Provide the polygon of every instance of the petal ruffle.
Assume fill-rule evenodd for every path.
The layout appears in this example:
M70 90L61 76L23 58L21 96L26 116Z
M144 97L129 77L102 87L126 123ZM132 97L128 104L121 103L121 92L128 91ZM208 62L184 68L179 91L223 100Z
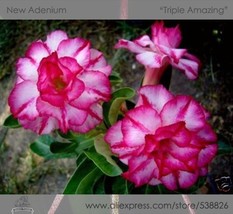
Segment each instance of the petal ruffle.
M98 71L103 73L108 76L109 75L110 75L112 68L111 66L107 64L107 62L104 57L102 52L99 51L95 49L90 49L90 61L88 65L87 69L93 71Z
M190 97L188 96L177 96L175 99L171 100L167 103L165 105L162 111L161 112L161 116L163 123L163 125L168 125L182 121L186 122L186 126L189 130L193 131L197 131L201 129L204 125L206 123L205 118L205 116L202 108L199 103L198 103Z
M68 39L68 37L66 33L64 31L60 30L57 30L47 35L47 41L46 39L45 43L50 51L50 53L51 53L57 50L58 47L60 43L64 40Z
M107 101L110 99L110 95L111 91L110 83L108 77L104 74L100 72L96 71L86 71L77 77L84 82L86 90L88 91L91 90L90 94L91 93L95 94L96 98L96 100Z
M121 129L122 123L122 121L119 121L110 128L105 136L105 138L104 138L106 142L110 144L111 146L115 146L121 144L123 140L123 137Z
M101 123L103 119L102 113L102 109L101 105L97 104L93 104L88 111L88 115L86 119L83 124L79 126L75 126L71 125L71 130L82 133L85 133L92 129Z
M75 39L70 39L64 40L60 43L57 50L59 58L60 57L64 57L66 56L75 58L77 60L78 64L84 67L87 66L90 60L90 42L86 40L79 38L73 38Z
M22 80L27 80L34 81L36 82L38 78L38 74L37 67L31 58L20 58L17 62L17 66L16 64L17 69L17 73Z
M156 53L154 52L146 51L142 53L136 55L136 59L142 64L145 66L147 66L151 68L160 68L166 64L167 61L168 63L168 57L165 55Z
M135 108L127 113L126 118L128 118L136 125L149 133L154 134L154 130L155 130L161 126L161 121L160 117L156 111L152 108L150 107L140 106L136 108Z
M39 65L42 59L46 57L50 54L48 49L46 45L42 42L40 41L36 41L38 42L33 42L29 47L26 52L25 55L27 58L31 58L35 64L36 66L40 66Z
M27 80L20 83L15 86L10 95L8 101L10 108L11 111L16 118L18 114L26 108L28 104L31 105L31 103L35 101L35 100L39 95L39 93L36 86L34 82L30 81ZM31 111L36 113L36 109L35 109Z
M123 172L123 177L124 177L133 182L137 185L135 186L140 186L147 183L152 179L154 170L155 168L155 163L152 159L145 156L146 157L142 157L138 156L140 157L136 157L129 160L129 171L124 173Z
M117 49L122 48L124 48L129 50L134 53L138 53L137 54L145 52L145 48L138 44L134 42L128 40L122 39L120 39L116 45L113 47Z
M145 86L140 88L139 93L139 100L137 104L137 106L144 105L150 105L159 113L160 113L165 104L169 101L174 97L168 90L166 90L164 86L160 85L156 86Z

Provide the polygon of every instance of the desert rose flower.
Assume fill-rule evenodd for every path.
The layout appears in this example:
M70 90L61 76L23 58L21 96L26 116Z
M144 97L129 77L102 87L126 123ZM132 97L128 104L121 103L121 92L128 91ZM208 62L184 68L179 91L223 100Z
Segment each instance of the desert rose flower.
M115 48L124 48L136 54L136 58L139 62L145 66L146 73L144 78L143 85L158 84L161 77L164 71L169 64L183 72L190 79L195 79L197 78L200 65L200 61L193 55L189 54L186 49L178 49L182 39L181 32L178 26L172 28L168 28L164 27L164 22L156 22L152 25L151 30L151 39L148 35L144 35L132 41L121 39L118 42L115 46Z
M70 130L77 132L84 133L92 129L102 121L102 109L101 102L110 100L110 83L108 77L111 71L111 66L108 65L102 53L97 50L90 47L90 42L81 38L69 38L65 32L57 30L47 35L46 41L39 40L31 43L26 52L24 57L19 59L16 66L17 70L17 81L13 89L10 94L8 102L13 116L18 119L20 123L24 128L29 129L39 134L46 134L55 129L59 129L64 133Z
M123 173L123 177L129 180L139 186L145 184L156 185L161 183L170 190L174 190L180 188L186 188L190 187L197 181L198 177L206 175L208 165L215 155L217 151L216 135L210 126L207 121L208 113L199 103L189 96L174 96L161 85L155 86L145 86L139 89L139 99L136 107L125 114L125 117L110 128L105 136L105 140L110 146L113 153L117 155L122 162L128 166L128 171Z

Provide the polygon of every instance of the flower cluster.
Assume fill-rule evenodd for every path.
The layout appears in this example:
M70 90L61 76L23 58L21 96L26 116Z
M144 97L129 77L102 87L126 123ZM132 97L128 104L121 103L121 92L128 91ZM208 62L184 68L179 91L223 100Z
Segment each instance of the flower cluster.
M45 42L40 40L32 43L27 50L24 58L20 58L17 63L17 73L18 75L17 82L9 97L9 106L14 117L18 119L21 125L26 129L30 129L39 134L46 134L56 129L60 129L63 133L69 130L83 133L95 128L102 120L102 108L99 102L108 101L111 93L110 82L108 78L111 72L111 66L108 65L102 53L90 47L90 42L81 38L70 39L65 32L58 30L48 35Z
M190 79L196 79L200 68L200 61L185 49L179 49L182 38L179 26L172 28L166 28L163 22L156 22L152 26L152 32L151 39L147 34L133 41L120 39L114 48L125 48L136 54L137 61L145 66L145 74L142 85L138 90L138 99L134 108L121 112L121 117L115 116L118 120L112 124L103 123L104 140L110 148L112 153L129 168L121 175L128 180L134 183L137 187L146 184L154 185L163 184L168 190L175 190L181 188L188 188L195 184L198 178L207 174L209 163L217 153L216 135L208 123L209 113L195 100L191 96L181 95L174 95L163 86L159 84L161 77L169 64L183 72ZM90 42L82 38L69 38L64 31L57 30L48 35L45 41L38 40L32 43L28 48L24 57L17 60L17 81L9 97L9 106L13 115L25 129L29 129L39 134L48 134L58 129L65 133L72 131L78 133L86 133L94 129L104 120L103 102L112 104L111 97L111 86L109 78L112 69L101 52L90 47ZM112 113L118 114L122 108L117 105L113 107Z
M216 135L206 121L208 114L204 108L191 97L187 96L174 96L161 85L155 86L144 86L139 91L139 99L135 108L127 112L124 118L111 127L105 137L106 142L110 144L112 151L117 154L121 161L129 166L128 171L123 174L124 177L133 182L138 186L145 184L149 184L154 185L162 183L170 190L174 190L178 188L187 188L191 186L196 182L198 177L207 174L207 164L212 160L216 153L217 147L215 143L216 139Z
M193 55L188 53L186 49L178 49L177 47L180 45L182 37L179 27L169 28L164 27L164 22L156 22L152 25L151 30L152 34L151 38L147 35L142 36L137 39L133 41L129 41L121 38L114 48L123 48L127 49L136 54L136 58L139 62L145 66L146 74L144 80L143 85L154 84L158 83L164 71L169 64L185 73L186 76L190 79L197 79L198 73L200 66L200 62L197 57Z

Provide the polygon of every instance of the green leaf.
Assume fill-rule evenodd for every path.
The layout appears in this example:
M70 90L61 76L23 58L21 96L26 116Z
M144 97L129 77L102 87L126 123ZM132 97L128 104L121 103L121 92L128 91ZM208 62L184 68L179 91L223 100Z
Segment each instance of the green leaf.
M217 143L218 145L218 153L216 154L220 155L227 154L232 154L233 152L233 148L230 144L226 142L221 139L220 140L219 139Z
M109 79L111 83L111 85L117 85L123 82L122 78L118 75L114 74L116 75L112 74L113 75L109 76Z
M71 153L76 154L75 151L75 150L79 145L76 143L66 143L54 142L52 143L51 143L50 147L50 151L55 154L60 153Z
M13 117L13 115L9 115L11 116L8 116L5 120L3 124L5 127L12 128L17 128L21 127L21 126L16 118Z
M96 166L105 174L112 177L114 176L118 176L118 175L122 174L122 171L120 167L116 165L113 165L108 162L105 157L96 152L95 148L93 147L87 151L84 151L85 154L89 159L93 161Z
M76 194L93 194L93 189L95 185L95 184L102 175L103 177L103 173L97 168L94 168L94 169L90 171L90 172L86 174L80 182L76 190Z
M96 181L103 175L100 170L96 168L92 161L91 161L83 154L81 154L78 158L76 162L77 162L77 168L74 173L71 177L65 188L63 193L66 194L73 194L81 192L84 193L93 193L93 188L95 184Z
M33 142L30 146L31 150L38 155L44 157L46 159L64 158L72 157L72 155L70 154L56 154L52 153L50 149L50 145L55 142L55 138L54 140L50 135L42 135Z
M103 194L107 193L105 191L105 181L106 177L104 174L103 176L99 178L99 179L95 184L93 188L93 194Z
M98 153L105 157L107 162L108 162L112 165L118 167L118 166L114 160L112 158L113 155L108 144L104 141L104 134L101 134L97 136L94 141L94 145L97 153Z
M113 178L114 180L112 182L112 190L113 194L129 194L129 187L128 189L129 184L127 180L120 176Z
M68 133L63 133L59 130L56 130L57 134L61 137L65 139L71 140L75 137L74 136L71 131L66 132Z
M121 105L128 99L130 99L135 95L135 91L133 89L126 87L127 88L122 88L116 91L112 94L112 100L111 98L110 102L106 103L103 104L104 114L104 119L107 126L110 126L116 122L119 114L120 112Z
M83 152L83 150L87 149L93 146L94 140L94 138L93 137L86 134L77 134L69 132L67 134L59 133L58 131L59 136L66 137L64 138L70 142L71 143L67 143L55 142L51 143L50 148L51 152L57 154L64 154L68 153L73 154L79 154Z

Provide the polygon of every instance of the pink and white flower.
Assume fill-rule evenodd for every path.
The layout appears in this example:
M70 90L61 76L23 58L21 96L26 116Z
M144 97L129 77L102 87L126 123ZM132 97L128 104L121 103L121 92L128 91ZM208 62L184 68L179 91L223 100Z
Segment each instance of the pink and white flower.
M107 64L106 60L101 52L90 47L90 42L81 38L68 38L67 34L59 29L47 35L46 41L39 40L32 43L28 48L24 57L19 59L16 66L17 70L17 81L9 97L8 103L13 116L18 119L20 123L24 128L29 129L39 134L46 134L56 129L60 129L64 133L70 130L77 132L84 133L92 129L102 121L102 109L101 102L110 100L111 91L109 77L111 70L111 66Z
M185 73L186 76L190 79L195 79L197 78L200 65L200 61L193 55L189 54L186 49L178 49L182 39L181 32L179 26L172 28L168 28L164 27L164 22L156 22L152 25L151 30L151 39L148 35L144 35L132 41L121 39L118 42L115 46L115 48L124 48L136 54L136 58L139 62L145 66L146 70L145 79L143 85L152 84L158 84L159 80L163 73L166 68L169 64Z
M105 136L105 140L110 146L113 153L117 155L122 162L128 166L128 171L123 173L123 177L129 180L139 186L145 184L156 185L161 183L166 186L169 190L174 190L180 188L189 188L196 182L199 176L207 175L208 165L217 153L216 134L207 122L208 112L196 101L192 97L180 95L174 96L161 85L155 86L145 86L139 89L139 99L135 108L127 112L122 120L120 120L110 128Z

